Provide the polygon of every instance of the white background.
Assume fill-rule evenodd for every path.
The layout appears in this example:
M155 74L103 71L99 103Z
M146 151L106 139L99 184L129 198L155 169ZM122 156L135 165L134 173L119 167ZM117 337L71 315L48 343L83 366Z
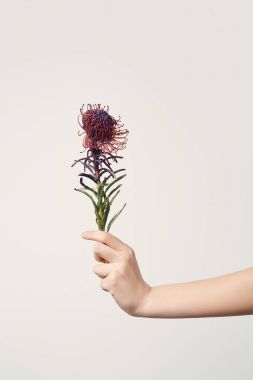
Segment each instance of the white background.
M148 319L131 317L118 307L110 294L99 288L100 279L93 273L93 243L80 238L81 231L97 229L92 206L86 196L73 190L79 185L80 164L70 168L74 160L82 157L82 138L78 136L77 116L82 103L109 105L111 115L121 118L129 132L128 143L119 166L128 169L122 189L114 206L115 213L126 201L127 205L110 231L134 248L144 279L151 285L190 281L219 275L253 266L252 244L253 208L252 154L253 48L252 3L248 1L111 1L35 1L13 0L1 3L0 21L1 57L0 115L1 135L1 179L0 350L0 378L4 380L82 380L115 380L252 379L252 356L253 342L252 316L185 319Z

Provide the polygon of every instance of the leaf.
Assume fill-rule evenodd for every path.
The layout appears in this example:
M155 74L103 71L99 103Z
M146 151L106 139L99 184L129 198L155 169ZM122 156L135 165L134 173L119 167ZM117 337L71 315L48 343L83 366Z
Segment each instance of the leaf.
M105 219L105 225L107 220L107 219L110 209L110 203L108 198L107 197L105 202L106 206L106 209L104 219L105 217L104 221Z
M110 205L112 205L113 201L116 197L120 191L119 189L118 191L110 201Z
M115 194L113 198L112 196L112 199L110 201L110 205L112 205L112 203L119 193L120 191L119 189L116 194Z
M105 195L103 188L103 187L100 186L100 184L97 185L98 191L98 201L97 206L98 210L100 209L102 202L103 198Z
M126 205L126 202L121 209L121 210L116 213L113 217L109 223L107 227L107 231L108 233L112 224L120 214Z
M100 170L100 176L101 176L105 173L107 172L111 174L109 175L112 175L115 179L116 177L113 170L112 169L102 168Z
M110 184L102 183L100 181L99 185L102 187L103 186L108 186Z
M91 173L94 174L94 171L92 167L86 163L84 163L84 170L86 166L86 168L88 168Z
M82 189L78 189L76 188L74 189L88 196L91 200L94 206L96 214L97 214L98 210L97 206L92 196L88 193Z
M120 184L110 192L108 196L109 197L120 187L123 185L121 184Z
M100 174L101 177L104 173L108 172L110 173L113 172L108 169L104 168L100 168L99 170Z
M80 182L83 187L87 190L89 190L93 192L96 196L96 198L98 194L97 191L92 188L91 188L85 184L84 185L83 178L80 178Z
M114 173L113 178L117 177L115 175L115 174L120 171L127 170L125 169L117 169L119 170L115 170ZM104 178L103 182L105 182L110 178L111 174L110 175Z
M119 171L127 170L123 168L121 169L115 170L114 173L121 172Z
M127 175L128 174L125 174L117 178L108 185L107 189L105 189L105 194L111 186L118 181Z
M96 183L97 183L97 181L96 177L93 176L93 175L85 173L81 173L78 175L83 177L84 176L88 178L89 178Z

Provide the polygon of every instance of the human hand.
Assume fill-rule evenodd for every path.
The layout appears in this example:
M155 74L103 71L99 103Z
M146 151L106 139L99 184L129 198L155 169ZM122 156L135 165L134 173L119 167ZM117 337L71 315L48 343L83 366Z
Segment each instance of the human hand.
M143 279L136 259L134 250L128 245L112 234L105 231L96 230L94 231L87 231L81 235L82 238L96 241L93 250L95 259L97 262L93 269L94 273L101 278L100 287L104 290L109 292L113 297L122 310L132 316L137 316L142 306L150 293L151 288Z

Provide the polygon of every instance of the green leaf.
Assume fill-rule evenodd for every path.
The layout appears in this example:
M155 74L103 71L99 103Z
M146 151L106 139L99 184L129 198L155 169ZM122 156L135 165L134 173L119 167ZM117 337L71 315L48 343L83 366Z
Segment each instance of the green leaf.
M108 186L109 184L101 182L98 184L102 187L103 186Z
M90 179L97 184L97 180L95 176L90 174L84 173L80 173L79 176L84 177L86 177Z
M103 169L103 173L101 170L100 175L100 176L106 173L107 172L109 172L111 176L112 174L113 178L116 178L116 176L113 170L109 169L104 169L103 167L102 171Z
M103 198L106 198L105 192L101 183L98 183L97 185L98 195L98 199L97 208L100 209L103 202Z
M108 185L107 189L105 189L105 192L107 192L110 187L115 183L127 175L128 174L125 174L117 178Z
M108 198L106 198L105 205L105 214L104 218L105 222L106 223L110 209L110 203Z
M86 185L84 186L86 190L92 191L92 193L94 193L97 198L97 192L93 189L89 187Z
M80 178L80 182L83 187L87 190L92 191L95 195L97 198L97 194L98 194L96 190L90 187L85 184L84 183L82 178Z
M110 201L110 205L112 205L113 201L116 197L120 191L119 189L118 191Z
M126 202L121 209L121 210L116 213L113 217L109 223L107 227L107 231L108 233L112 224L120 214L126 205Z
M98 211L98 209L96 204L92 196L88 193L82 189L79 189L75 188L75 190L79 191L84 194L88 196L91 200L94 206L96 214Z
M120 184L109 193L108 198L120 187L123 185L121 184Z

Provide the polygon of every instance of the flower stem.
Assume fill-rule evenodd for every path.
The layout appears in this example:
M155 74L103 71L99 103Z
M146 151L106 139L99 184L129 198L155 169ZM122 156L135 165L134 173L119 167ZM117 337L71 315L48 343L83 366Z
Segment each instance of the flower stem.
M99 166L100 164L99 159L99 155L101 154L100 150L95 149L91 149L92 154L93 158L93 163L97 185L97 205L96 222L99 230L105 231L105 223L106 223L104 211L104 207L103 199L105 196L104 189L103 191L103 186L100 181L100 173Z

